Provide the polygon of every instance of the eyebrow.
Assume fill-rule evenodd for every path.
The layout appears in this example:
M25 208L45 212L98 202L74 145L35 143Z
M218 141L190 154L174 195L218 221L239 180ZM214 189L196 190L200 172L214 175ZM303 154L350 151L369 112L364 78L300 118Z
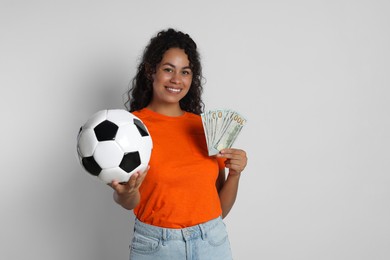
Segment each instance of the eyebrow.
M168 62L165 63L161 65L166 65L170 66L174 68L176 68L176 66ZM191 69L191 67L190 66L186 66L181 69Z

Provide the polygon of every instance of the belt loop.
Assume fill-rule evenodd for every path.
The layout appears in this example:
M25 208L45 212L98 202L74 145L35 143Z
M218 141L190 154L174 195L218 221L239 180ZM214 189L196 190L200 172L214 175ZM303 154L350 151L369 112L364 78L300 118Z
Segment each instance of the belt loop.
M167 230L168 229L164 228L162 230L162 245L165 246L165 243L167 239Z
M202 240L205 240L207 237L207 233L205 228L203 224L199 224L199 226L201 233Z

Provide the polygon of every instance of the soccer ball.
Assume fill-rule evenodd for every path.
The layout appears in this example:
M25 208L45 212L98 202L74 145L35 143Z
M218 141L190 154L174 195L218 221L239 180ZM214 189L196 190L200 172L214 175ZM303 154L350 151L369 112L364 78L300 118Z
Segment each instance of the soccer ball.
M114 180L121 182L127 182L132 174L136 172L142 172L147 169L153 145L151 137L148 130L141 120L130 112L120 109L110 109L99 111L90 117L86 123L80 129L77 139L77 151L80 162L84 169L90 174L97 177L102 181L106 183L110 183Z

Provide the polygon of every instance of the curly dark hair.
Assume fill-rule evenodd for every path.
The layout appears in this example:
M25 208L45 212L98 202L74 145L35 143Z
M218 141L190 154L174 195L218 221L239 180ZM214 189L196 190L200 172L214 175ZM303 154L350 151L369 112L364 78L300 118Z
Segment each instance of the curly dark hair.
M187 54L192 72L193 76L191 85L189 91L184 98L179 101L180 106L182 110L196 114L201 114L204 108L204 104L201 97L203 91L202 82L202 69L200 60L200 56L197 50L197 45L188 34L170 28L159 32L150 41L143 53L142 59L138 67L137 72L131 83L131 87L127 93L127 100L125 104L128 109L131 112L139 110L147 106L151 101L153 93L153 83L152 76L156 71L156 67L162 59L165 52L171 48L180 48Z

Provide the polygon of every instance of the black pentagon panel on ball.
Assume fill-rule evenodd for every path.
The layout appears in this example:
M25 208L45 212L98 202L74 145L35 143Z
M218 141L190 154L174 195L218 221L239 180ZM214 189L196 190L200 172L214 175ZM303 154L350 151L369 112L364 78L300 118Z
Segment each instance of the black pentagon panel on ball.
M134 118L134 123L136 126L142 137L143 136L149 136L149 134L144 125L140 120Z
M80 127L80 128L77 135L77 140L79 140L80 135L83 130L83 127Z
M99 141L103 141L114 140L115 137L118 130L118 126L112 122L107 120L105 120L95 127L94 130L96 136L98 140Z
M93 156L89 157L86 157L82 158L82 163L85 169L91 174L95 176L98 176L100 173L102 169L98 164L93 157Z
M119 166L122 169L128 173L129 173L139 166L141 163L140 156L138 151L134 152L126 153L123 158Z

